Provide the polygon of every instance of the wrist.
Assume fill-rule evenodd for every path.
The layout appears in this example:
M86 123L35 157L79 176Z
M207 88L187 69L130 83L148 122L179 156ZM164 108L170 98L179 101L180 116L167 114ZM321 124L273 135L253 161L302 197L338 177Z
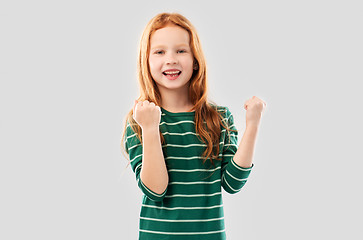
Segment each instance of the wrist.
M158 126L156 127L146 127L142 128L142 131L143 135L146 134L157 134L155 133L159 134L159 128Z
M246 131L247 129L252 130L256 130L257 131L259 127L259 124L249 124L247 125L246 126Z

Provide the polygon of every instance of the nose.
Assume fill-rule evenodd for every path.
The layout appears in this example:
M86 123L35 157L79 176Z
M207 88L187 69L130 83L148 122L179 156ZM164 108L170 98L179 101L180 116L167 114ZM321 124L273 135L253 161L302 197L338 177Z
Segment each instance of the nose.
M172 65L173 64L177 64L178 62L177 58L176 57L173 53L169 53L167 56L166 60L166 64Z

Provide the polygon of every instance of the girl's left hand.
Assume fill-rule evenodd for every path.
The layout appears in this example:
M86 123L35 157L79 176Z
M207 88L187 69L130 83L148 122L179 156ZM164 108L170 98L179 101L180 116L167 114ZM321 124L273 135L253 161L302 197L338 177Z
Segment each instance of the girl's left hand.
M244 105L244 107L246 110L246 127L249 126L256 126L258 127L260 123L260 121L262 114L266 107L266 103L262 100L255 96L251 97L253 98L247 100Z

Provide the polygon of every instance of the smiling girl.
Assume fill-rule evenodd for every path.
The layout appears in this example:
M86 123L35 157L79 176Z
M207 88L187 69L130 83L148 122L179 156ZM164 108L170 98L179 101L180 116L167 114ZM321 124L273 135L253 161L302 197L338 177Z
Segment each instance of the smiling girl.
M141 37L138 60L138 76L140 88L140 96L126 117L122 146L128 155L129 162L135 175L138 186L143 193L139 226L139 240L167 239L174 240L196 239L221 240L226 239L221 188L232 194L238 193L245 184L253 166L253 153L261 117L266 105L264 101L254 96L243 104L246 114L246 128L241 142L238 147L238 132L234 124L233 116L228 107L220 106L207 100L207 70L206 63L197 32L193 25L182 15L175 13L160 13L149 21Z

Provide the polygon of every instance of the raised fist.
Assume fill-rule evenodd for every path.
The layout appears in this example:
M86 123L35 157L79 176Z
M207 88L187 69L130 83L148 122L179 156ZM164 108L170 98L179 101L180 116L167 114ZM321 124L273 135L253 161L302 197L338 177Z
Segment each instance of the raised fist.
M261 99L255 96L251 97L253 98L247 100L244 105L244 109L247 111L246 114L246 127L250 125L259 126L262 115L266 107L266 103Z
M135 102L133 109L133 116L134 120L138 123L143 130L145 129L154 128L158 128L160 123L161 117L161 111L160 107L156 105L152 102L146 101L148 100L138 102L136 99Z

